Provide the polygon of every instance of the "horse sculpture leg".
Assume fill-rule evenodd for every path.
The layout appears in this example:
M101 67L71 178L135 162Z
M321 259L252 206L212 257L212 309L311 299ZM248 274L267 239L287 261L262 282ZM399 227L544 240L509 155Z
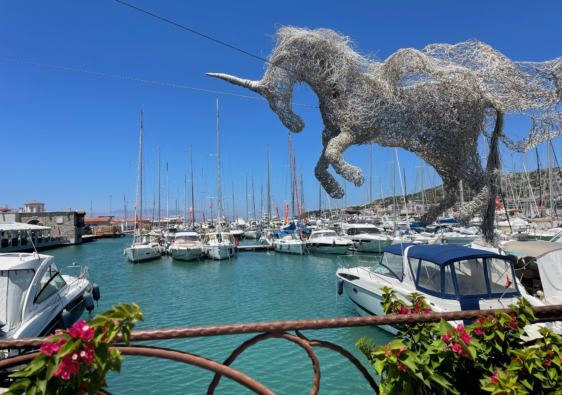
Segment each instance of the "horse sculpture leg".
M331 139L328 143L324 151L324 154L327 160L334 169L336 173L342 176L348 181L352 182L357 186L361 186L364 182L364 177L362 171L357 167L349 165L343 158L342 154L352 145L356 143L354 136L350 132L342 131L339 135Z
M344 195L344 191L343 189L332 175L327 170L329 166L329 163L325 156L325 150L324 148L315 168L315 176L320 182L325 191L333 198L337 199L341 199Z

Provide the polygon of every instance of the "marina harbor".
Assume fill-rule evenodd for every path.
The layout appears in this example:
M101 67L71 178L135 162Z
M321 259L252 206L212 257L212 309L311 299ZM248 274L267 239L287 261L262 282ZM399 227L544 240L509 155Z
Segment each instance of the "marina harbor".
M492 3L354 2L271 3L111 1L110 2L6 2L0 17L5 40L0 60L0 119L3 174L0 192L0 395L228 394L409 395L562 394L562 162L562 56L559 28L562 3L550 0L525 5L501 0Z

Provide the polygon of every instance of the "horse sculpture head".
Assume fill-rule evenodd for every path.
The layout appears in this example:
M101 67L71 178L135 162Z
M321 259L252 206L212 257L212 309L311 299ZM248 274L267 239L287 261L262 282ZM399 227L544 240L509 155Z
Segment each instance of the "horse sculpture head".
M258 81L254 81L240 78L226 74L218 73L207 73L206 75L212 77L221 79L230 83L250 90L259 94L268 100L270 107L279 117L284 126L295 133L299 133L304 129L305 124L301 117L294 113L292 110L293 84L289 85L272 84L265 83L264 80Z

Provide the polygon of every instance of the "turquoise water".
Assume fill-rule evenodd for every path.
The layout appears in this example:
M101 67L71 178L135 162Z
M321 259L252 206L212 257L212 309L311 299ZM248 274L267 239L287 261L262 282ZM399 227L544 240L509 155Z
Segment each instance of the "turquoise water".
M336 256L323 255L298 256L268 252L241 252L238 258L224 261L182 262L166 257L140 264L127 263L122 253L129 238L110 239L48 251L53 256L59 269L76 262L89 267L92 280L100 285L101 299L93 313L101 313L119 302L138 303L147 321L136 329L168 328L239 323L357 316L358 314L345 294L337 298L335 273L338 267ZM257 380L278 394L306 394L311 390L313 375L312 364L304 349L289 341L280 339L268 339L250 348L237 358L232 367ZM204 394L214 374L193 366L175 362L139 357L126 357L121 373L108 376L109 391L115 394L138 394L157 393L180 394ZM320 394L373 394L372 390L358 370L345 358L327 349L313 348L320 360L321 375ZM254 334L159 341L151 344L193 353L220 362L224 361L235 348ZM361 327L304 331L306 337L334 342L350 351L374 373L373 369L355 346L356 341L363 336L373 337L377 343L386 343L392 338L389 334L375 327ZM215 393L220 394L247 394L253 392L223 377Z

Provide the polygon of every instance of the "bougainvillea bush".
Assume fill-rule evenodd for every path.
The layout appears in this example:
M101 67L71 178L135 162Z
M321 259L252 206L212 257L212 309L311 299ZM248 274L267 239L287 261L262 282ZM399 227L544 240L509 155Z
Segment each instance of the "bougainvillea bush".
M58 331L40 346L39 355L25 368L10 376L19 379L10 386L8 394L17 395L76 395L95 394L101 387L107 387L105 379L107 372L112 371L120 372L122 357L119 351L112 346L119 334L129 346L131 331L137 321L143 321L143 316L136 304L129 305L120 303L120 305L88 321L79 321L68 330Z
M524 342L525 326L535 319L530 304L523 298L519 298L518 306L508 306L515 311L511 315L499 310L493 315L479 317L473 324L452 326L442 318L441 323L425 323L397 325L398 333L395 339L386 345L375 345L371 339L361 338L357 344L381 377L379 388L382 394L562 394L562 339L546 327L539 329L543 337L533 342ZM420 293L407 295L408 303L398 300L394 291L386 286L383 297L385 314L422 314L432 312Z

